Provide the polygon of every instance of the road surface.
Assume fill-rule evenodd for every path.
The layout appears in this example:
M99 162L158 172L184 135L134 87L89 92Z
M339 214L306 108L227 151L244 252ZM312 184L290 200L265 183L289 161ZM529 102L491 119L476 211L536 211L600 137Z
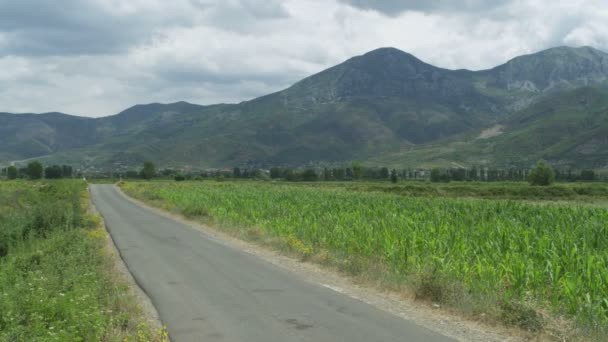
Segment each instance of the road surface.
M128 200L112 185L91 185L92 201L104 218L109 231L123 259L137 282L152 300L173 341L285 342L298 341L332 342L411 341L452 341L447 338L396 316L322 286L304 280L296 274L214 240L203 232L142 207Z

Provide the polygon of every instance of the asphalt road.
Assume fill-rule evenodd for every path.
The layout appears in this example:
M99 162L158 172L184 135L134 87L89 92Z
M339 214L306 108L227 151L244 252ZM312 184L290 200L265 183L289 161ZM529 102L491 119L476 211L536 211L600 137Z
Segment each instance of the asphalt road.
M278 267L251 255L216 241L203 232L142 207L128 200L111 185L91 185L92 197L95 205L104 218L113 239L121 255L137 282L152 300L173 341L289 342L294 341L334 342L409 341L452 341L447 338L362 302L322 286L305 281L297 274Z

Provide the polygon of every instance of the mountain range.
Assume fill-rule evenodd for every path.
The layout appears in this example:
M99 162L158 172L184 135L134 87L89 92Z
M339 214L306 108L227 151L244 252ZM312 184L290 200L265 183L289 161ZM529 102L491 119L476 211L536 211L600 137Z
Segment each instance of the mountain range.
M356 160L369 164L403 167L460 166L483 165L502 167L527 167L542 157L557 166L573 168L608 168L608 54L590 47L556 47L533 54L518 57L489 70L448 70L425 63L412 55L394 48L381 48L351 59L300 81L285 90L242 103L203 106L186 103L136 105L116 115L100 118L85 118L58 113L32 114L0 113L0 164L37 157L47 163L65 163L84 168L114 169L138 166L145 160L155 160L160 167L198 167L340 165Z

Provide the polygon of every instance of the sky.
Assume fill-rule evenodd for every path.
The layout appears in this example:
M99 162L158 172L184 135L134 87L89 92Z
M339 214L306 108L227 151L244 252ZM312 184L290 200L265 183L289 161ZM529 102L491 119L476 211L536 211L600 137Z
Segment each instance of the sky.
M491 68L517 56L556 46L589 46L608 51L608 5L605 0L420 0L140 0L0 0L0 112L42 112L59 111L77 115L95 117L115 114L135 104L186 101L199 104L230 103L240 102L283 89L303 78L353 57L380 47L394 47L413 54L424 61L443 68L477 70Z

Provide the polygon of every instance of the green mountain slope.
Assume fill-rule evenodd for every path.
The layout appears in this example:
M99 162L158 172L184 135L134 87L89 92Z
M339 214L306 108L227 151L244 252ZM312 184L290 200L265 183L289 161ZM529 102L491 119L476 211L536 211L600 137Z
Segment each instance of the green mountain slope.
M155 127L159 127L173 120L178 114L199 110L205 107L182 102L171 104L160 104L138 105L130 108L116 115L104 118L96 119L75 116L59 113L33 114L18 114L0 113L0 157L4 159L17 160L38 157L68 150L91 146L123 136L129 136L138 132Z
M5 113L0 113L0 157L8 159L21 159L46 155L72 148L91 145L98 142L94 121L90 119L77 117L59 113L35 114L21 114L17 115Z
M546 159L556 166L564 168L608 168L608 87L583 87L578 89L560 91L549 94L527 108L504 118L492 126L472 131L462 135L430 144L414 146L396 153L382 156L373 159L372 163L395 165L416 165L449 167L454 166L490 165L506 167L530 167L537 159Z
M117 115L98 119L84 119L59 114L29 115L0 114L1 136L0 158L19 159L47 155L49 160L106 168L127 168L151 158L163 166L223 167L238 165L270 166L339 163L358 160L411 166L460 163L488 163L497 164L524 163L541 155L561 163L601 164L605 147L593 143L605 131L588 129L588 125L602 126L601 89L587 87L608 84L608 55L592 48L572 48L560 47L517 58L493 69L480 71L448 70L432 66L403 51L391 48L378 49L311 76L282 91L239 104L199 106L182 102L167 105L155 104L133 107ZM565 98L576 101L576 90L589 95L590 106L576 106ZM500 135L484 133L485 139L477 138L483 130L496 126ZM576 130L566 131L566 121L575 123ZM536 149L526 152L523 147L534 144Z

